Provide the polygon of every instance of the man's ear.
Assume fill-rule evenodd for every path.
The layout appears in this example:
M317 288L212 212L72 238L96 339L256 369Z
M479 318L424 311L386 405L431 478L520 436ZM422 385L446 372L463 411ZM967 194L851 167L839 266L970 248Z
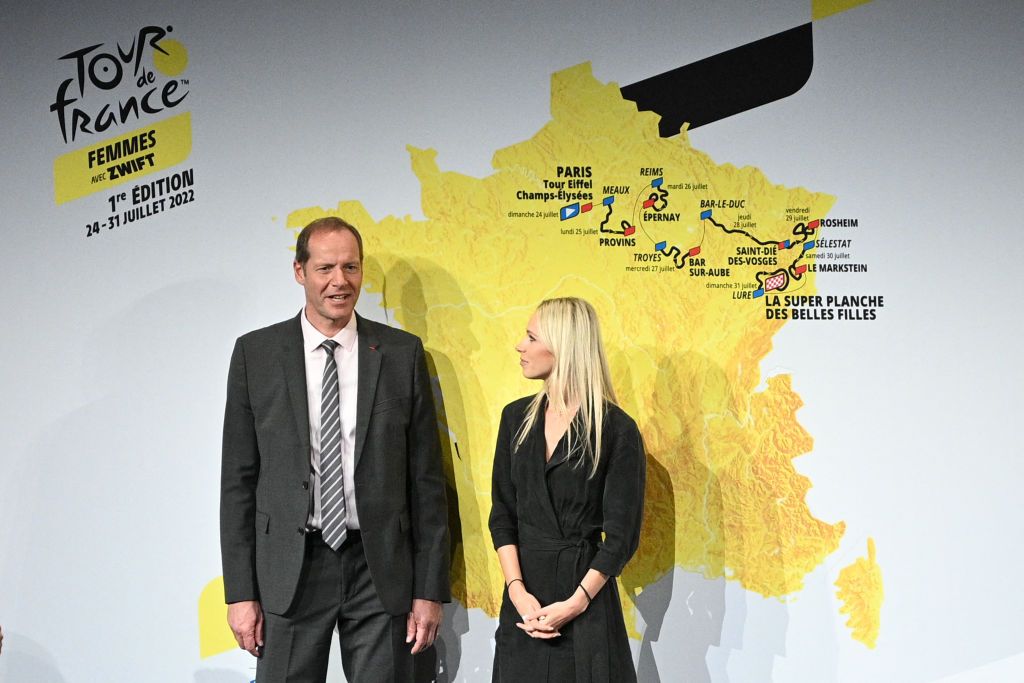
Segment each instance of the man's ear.
M302 263L301 265L296 259L293 263L294 276L296 281L300 284L304 284L305 279L304 268Z

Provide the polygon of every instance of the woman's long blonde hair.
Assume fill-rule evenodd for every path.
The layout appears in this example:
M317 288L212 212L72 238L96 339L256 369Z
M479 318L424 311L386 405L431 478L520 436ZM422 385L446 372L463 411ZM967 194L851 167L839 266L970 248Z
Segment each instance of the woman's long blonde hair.
M537 331L538 338L554 355L553 369L544 382L544 388L531 400L515 439L515 449L519 448L536 423L546 398L549 406L561 414L568 414L570 406L578 406L580 421L571 420L565 437L569 456L577 452L580 464L586 455L590 461L590 477L596 472L600 459L603 424L608 404L617 404L611 380L596 312L588 302L579 298L567 297L545 300L536 308ZM589 437L591 433L595 434L594 444Z

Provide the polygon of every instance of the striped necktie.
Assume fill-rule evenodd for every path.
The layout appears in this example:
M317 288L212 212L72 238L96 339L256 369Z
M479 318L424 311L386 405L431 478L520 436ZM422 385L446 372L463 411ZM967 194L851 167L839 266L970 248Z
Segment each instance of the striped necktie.
M334 355L338 342L328 339L320 345L326 352L326 362L323 375L322 390L320 437L320 482L321 526L323 540L336 551L343 543L347 534L347 518L343 485L341 439L340 396L338 370Z

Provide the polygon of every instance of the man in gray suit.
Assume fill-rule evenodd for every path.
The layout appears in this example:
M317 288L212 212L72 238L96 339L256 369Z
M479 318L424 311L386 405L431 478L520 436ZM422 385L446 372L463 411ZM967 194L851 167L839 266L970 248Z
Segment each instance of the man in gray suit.
M432 646L441 618L441 603L450 600L447 514L436 417L422 343L411 334L362 318L354 312L362 281L362 240L357 230L339 217L314 220L298 235L294 277L305 289L306 305L297 317L241 336L235 344L229 372L223 436L221 492L221 543L228 620L240 647L258 657L257 681L324 681L333 629L338 629L344 670L349 682L412 680L412 655Z

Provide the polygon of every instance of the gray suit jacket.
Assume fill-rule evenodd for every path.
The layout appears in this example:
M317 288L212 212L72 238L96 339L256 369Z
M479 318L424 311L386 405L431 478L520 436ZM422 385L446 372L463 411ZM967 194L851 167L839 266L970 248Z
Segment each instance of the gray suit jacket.
M288 610L296 593L302 571L311 482L309 427L302 332L298 317L240 336L235 345L229 371L223 435L220 522L226 601L260 600L264 609L277 615ZM450 601L449 556L445 484L441 462L437 423L422 342L409 333L358 317L358 371L354 479L363 544L372 581L387 611L395 616L409 611L413 598Z

